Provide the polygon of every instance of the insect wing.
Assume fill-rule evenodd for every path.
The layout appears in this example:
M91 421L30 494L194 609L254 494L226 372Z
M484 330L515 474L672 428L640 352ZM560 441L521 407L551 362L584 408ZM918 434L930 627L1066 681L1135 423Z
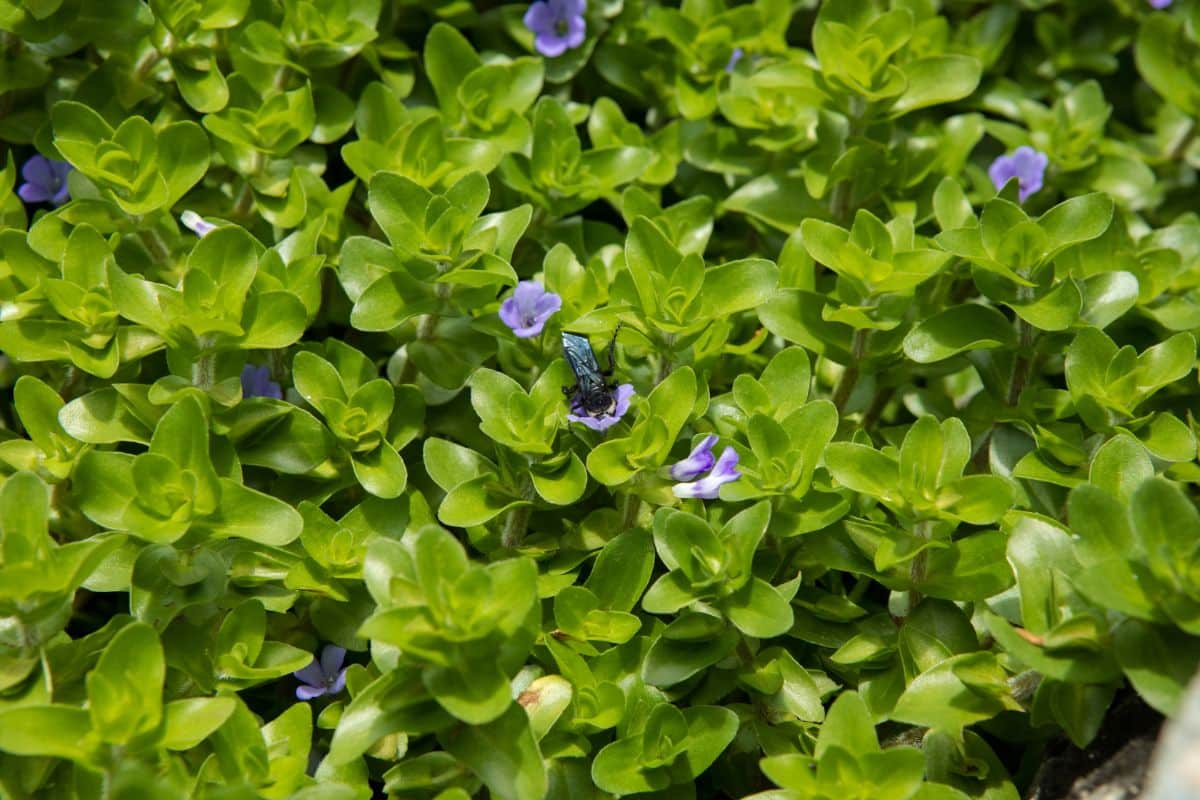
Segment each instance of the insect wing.
M586 337L564 332L561 335L564 355L575 376L582 383L589 382L599 379L599 366L589 341Z

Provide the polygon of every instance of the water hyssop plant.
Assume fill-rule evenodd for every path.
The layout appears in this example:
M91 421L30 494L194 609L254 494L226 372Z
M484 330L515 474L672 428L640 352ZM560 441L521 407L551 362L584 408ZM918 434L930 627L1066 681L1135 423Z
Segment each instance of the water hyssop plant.
M1200 381L1200 0L80 0L0 0L0 798L79 800L467 800L743 799L798 800L1051 800L1047 769L1100 760L1134 736L1130 708L1151 722L1175 715L1200 661Z

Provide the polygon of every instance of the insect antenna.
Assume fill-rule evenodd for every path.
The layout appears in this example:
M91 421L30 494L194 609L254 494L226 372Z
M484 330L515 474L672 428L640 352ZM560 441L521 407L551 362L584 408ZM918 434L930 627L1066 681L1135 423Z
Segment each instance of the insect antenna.
M623 321L619 321L614 329L609 345L607 354L608 364L608 371L601 373L606 377L611 376L615 369L615 346L619 331L623 325Z

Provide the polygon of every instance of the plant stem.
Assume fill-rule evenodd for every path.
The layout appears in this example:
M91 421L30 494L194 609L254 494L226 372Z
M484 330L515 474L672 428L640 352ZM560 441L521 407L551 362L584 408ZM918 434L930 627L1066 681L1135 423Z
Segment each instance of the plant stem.
M869 430L875 426L886 407L895 393L895 386L887 386L877 391L862 420L862 427Z
M631 492L625 496L622 513L622 529L627 530L636 527L641 505L641 497Z
M853 179L848 178L841 181L834 186L830 196L830 211L834 222L843 227L849 224L851 220L851 206L854 184ZM861 132L867 107L861 97L850 96L847 112L850 124L847 133L847 142Z
M231 214L235 218L243 218L249 216L253 206L254 196L253 190L248 179L245 179L235 201Z
M870 331L863 329L857 329L854 334L852 342L852 356L851 363L847 364L835 388L832 399L840 415L844 412L847 403L857 383L860 373L858 366L865 354Z
M149 226L139 227L138 236L155 261L165 264L169 262L171 254L170 249L158 230Z
M423 315L418 325L414 341L432 340L438 322L440 318L437 313ZM417 370L410 354L406 352L404 365L396 381L398 385L412 383L415 379Z
M1018 316L1017 320L1018 340L1018 348L1010 380L1007 402L1008 406L1016 406L1023 390L1030 376L1032 364L1032 356L1031 351L1035 338L1035 329L1027 322ZM1020 303L1029 302L1032 298L1031 290L1027 287L1019 287L1018 296Z
M670 374L673 368L673 350L676 336L673 334L664 334L665 352L661 353L655 381L656 385L665 380Z
M523 505L509 511L505 523L501 536L501 545L506 549L515 549L520 545L525 535L532 509L532 505Z
M925 547L913 559L910 565L910 580L914 587L909 590L909 602L908 613L911 614L924 595L915 587L925 582L927 576L928 562L927 555L929 550ZM928 541L931 537L933 520L924 519L917 522L913 531L915 536L924 541Z
M198 388L206 392L212 389L215 382L215 352L204 352L197 360L192 369L192 383Z

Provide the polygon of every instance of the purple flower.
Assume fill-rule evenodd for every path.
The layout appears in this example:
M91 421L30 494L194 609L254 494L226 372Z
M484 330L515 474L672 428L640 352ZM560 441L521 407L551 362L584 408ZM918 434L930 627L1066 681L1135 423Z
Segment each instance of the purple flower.
M334 645L326 645L323 650L319 662L315 656L310 664L302 669L292 674L305 684L296 688L296 696L302 700L310 700L323 695L336 695L344 689L346 669L342 668L346 652L345 648Z
M279 384L270 380L270 371L268 367L248 364L242 370L241 381L244 398L259 397L267 397L281 400L283 395Z
M635 392L634 387L627 383L617 387L614 399L614 406L611 412L596 416L589 415L576 398L572 403L571 411L568 415L568 420L581 423L593 430L602 432L617 423L629 408L631 399Z
M553 292L547 292L539 283L531 281L521 281L511 296L502 303L499 313L501 319L519 338L529 338L540 334L548 318L560 309L562 305L561 297Z
M1048 164L1048 156L1028 146L1022 146L1017 148L1011 156L1000 156L992 164L988 171L989 177L999 192L1011 178L1017 178L1019 186L1019 199L1021 203L1042 188L1044 172Z
M202 238L214 230L217 226L204 220L200 215L190 210L186 210L181 213L180 219L183 225Z
M737 64L744 56L744 50L740 47L736 47L733 51L724 69L726 73L732 73L734 70Z
M67 183L67 175L73 168L69 163L47 159L40 155L34 155L22 166L22 175L25 181L18 189L18 195L27 203L49 203L56 207L61 205L70 199Z
M713 467L715 460L712 450L713 445L717 442L718 436L714 434L709 434L692 450L686 458L674 464L670 469L670 476L677 481L692 481Z
M553 58L562 55L566 50L577 48L583 43L586 33L586 23L583 16L586 6L586 0L539 0L531 4L524 17L524 23L528 29L535 33L535 48L544 56Z
M1164 9L1168 7L1172 4L1173 0L1148 0L1149 4L1155 9L1160 10Z
M681 498L717 499L721 485L734 481L741 477L741 473L736 469L739 458L737 452L731 447L726 447L719 457L710 473L702 479L690 482L676 484L672 490L675 496Z

